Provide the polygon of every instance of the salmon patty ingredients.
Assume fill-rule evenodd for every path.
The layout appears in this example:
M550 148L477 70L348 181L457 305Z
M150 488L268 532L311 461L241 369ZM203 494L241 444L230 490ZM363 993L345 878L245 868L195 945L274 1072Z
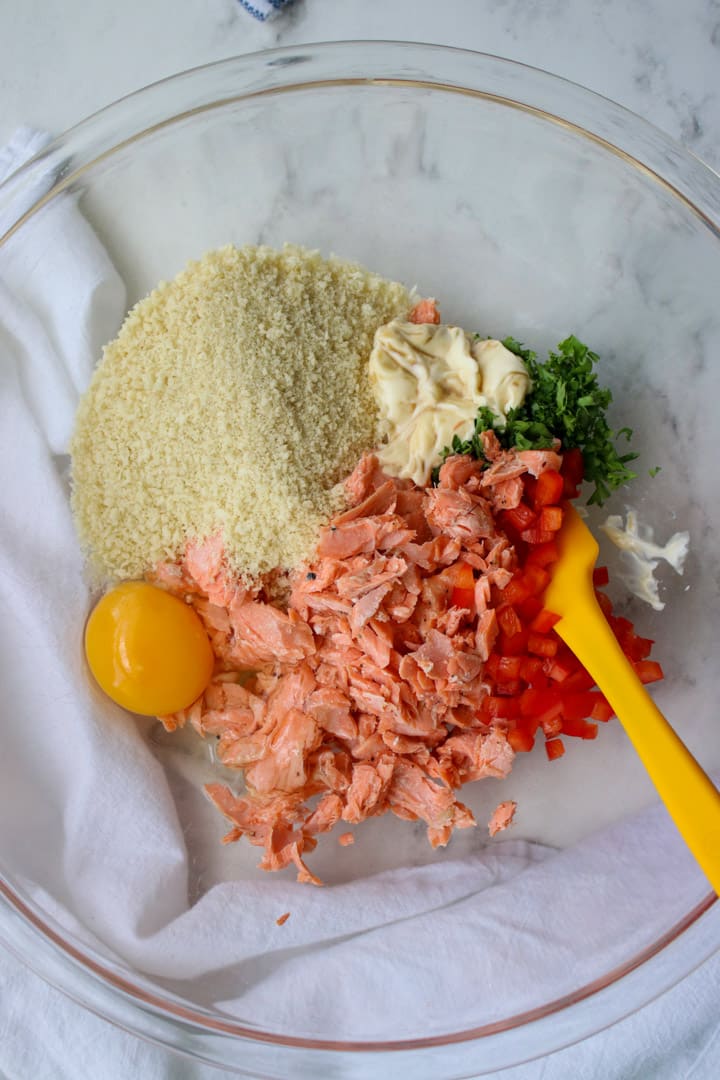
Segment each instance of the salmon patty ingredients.
M86 634L87 660L99 684L116 702L137 713L158 715L169 732L189 723L202 738L214 739L217 762L238 772L242 785L208 784L207 795L230 823L225 842L245 839L262 850L261 869L295 867L299 881L322 885L305 861L321 834L386 813L425 824L432 847L446 846L454 830L477 824L457 793L468 781L508 776L516 753L531 751L540 735L550 762L565 754L564 737L592 740L613 712L591 678L553 629L558 618L543 605L567 501L578 497L584 479L595 485L589 501L599 502L633 475L604 416L611 398L592 370L598 357L572 336L544 364L512 338L497 342L442 324L435 300L412 302L406 289L351 265L296 248L227 248L211 253L135 307L105 354L79 410L73 445L73 509L93 569L107 577L147 577L112 589L90 614ZM650 647L600 592L597 597L613 631L644 683L663 677ZM511 825L517 804L505 799L487 823L491 837ZM340 846L352 845L355 833L338 829ZM596 570L596 588L607 583L606 571Z

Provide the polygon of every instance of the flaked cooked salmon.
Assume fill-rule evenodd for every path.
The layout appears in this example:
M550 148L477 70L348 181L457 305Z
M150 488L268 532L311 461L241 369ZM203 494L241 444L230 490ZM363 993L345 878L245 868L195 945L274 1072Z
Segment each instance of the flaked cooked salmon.
M272 601L260 582L252 589L229 576L218 539L189 544L182 563L158 566L154 579L194 605L210 635L217 661L215 675L202 697L183 713L162 718L169 731L189 721L201 736L217 738L216 755L221 763L244 773L245 791L239 796L221 784L208 785L207 793L232 826L225 841L244 838L263 849L261 867L271 871L294 865L300 880L320 884L303 861L321 835L340 822L354 825L388 811L403 819L424 821L432 846L446 845L454 829L476 825L472 814L456 797L467 781L508 775L515 757L502 722L480 720L480 708L489 691L482 674L498 633L497 609L516 566L515 550L497 525L494 510L514 505L526 474L537 475L561 462L555 450L523 452L502 450L492 432L483 436L489 467L461 456L448 457L440 470L438 486L427 489L384 475L373 455L364 456L344 485L349 506L322 529L314 561L291 573L287 607ZM491 833L510 822L512 803L502 803L491 821ZM432 320L434 308L419 306L415 317ZM472 585L457 592L458 569ZM352 834L343 833L341 843L351 843Z

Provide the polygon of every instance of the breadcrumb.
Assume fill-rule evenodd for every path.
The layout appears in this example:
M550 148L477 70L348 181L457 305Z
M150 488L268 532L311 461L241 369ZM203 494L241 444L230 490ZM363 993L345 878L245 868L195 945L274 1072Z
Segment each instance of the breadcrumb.
M291 912L286 912L276 919L276 925L281 926L289 919Z
M192 263L170 283L163 283L131 310L117 338L108 345L79 408L72 443L72 505L80 538L96 576L110 580L140 577L160 560L178 556L189 539L221 534L231 569L249 577L298 564L312 551L319 526L343 505L339 481L377 440L377 414L366 371L375 329L409 310L411 299L405 288L349 263L289 245L278 251L265 246L223 247Z

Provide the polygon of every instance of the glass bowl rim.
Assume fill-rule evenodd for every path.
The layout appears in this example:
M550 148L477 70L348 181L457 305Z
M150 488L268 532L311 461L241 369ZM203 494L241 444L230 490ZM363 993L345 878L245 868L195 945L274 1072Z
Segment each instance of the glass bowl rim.
M196 114L254 98L341 86L392 86L458 94L525 111L599 145L667 189L720 240L720 176L679 143L630 110L571 81L529 65L488 54L447 46L405 41L355 40L290 45L231 57L172 75L123 97L65 131L0 184L0 214L10 211L10 226L0 238L0 248L26 221L100 162L155 132ZM653 944L603 976L557 1000L526 1013L450 1035L392 1041L345 1042L287 1036L255 1030L234 1022L217 1021L191 1008L143 990L114 973L104 959L52 926L6 872L0 871L0 940L31 968L39 967L48 981L94 1011L134 1033L179 1049L172 1034L182 1027L185 1053L233 1069L233 1063L215 1042L211 1052L187 1045L193 1036L219 1032L223 1040L260 1042L270 1050L301 1048L331 1053L432 1050L460 1043L487 1044L521 1029L549 1031L543 1021L606 990L662 954L702 924L715 928L701 947L695 940L683 964L664 972L662 989L646 990L636 1009L682 979L720 946L720 907L711 893ZM612 1018L564 1031L539 1050L530 1044L495 1069L546 1053L591 1034L633 1010L616 1005ZM118 1015L106 998L102 1009L94 1004L92 989L99 984L132 1002L137 1021L143 1012L161 1026L153 1030ZM46 951L41 963L29 942L39 939L83 974L81 980L64 979ZM524 97L507 96L514 85ZM33 933L18 934L19 921ZM185 101L185 108L177 111L177 95ZM23 207L15 219L11 210Z

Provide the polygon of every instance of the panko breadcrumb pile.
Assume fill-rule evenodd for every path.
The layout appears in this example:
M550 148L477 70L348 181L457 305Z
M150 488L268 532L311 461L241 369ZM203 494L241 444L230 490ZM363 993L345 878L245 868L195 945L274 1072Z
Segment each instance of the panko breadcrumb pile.
M367 360L377 327L408 312L410 297L405 288L353 264L289 245L280 250L257 246L223 247L192 263L170 283L163 283L131 310L116 340L107 346L78 411L72 443L72 505L80 538L95 575L107 579L139 578L160 560L177 557L190 539L222 534L230 568L247 577L297 565L312 553L320 527L342 504L342 492L336 485L378 440L377 411L367 377Z

